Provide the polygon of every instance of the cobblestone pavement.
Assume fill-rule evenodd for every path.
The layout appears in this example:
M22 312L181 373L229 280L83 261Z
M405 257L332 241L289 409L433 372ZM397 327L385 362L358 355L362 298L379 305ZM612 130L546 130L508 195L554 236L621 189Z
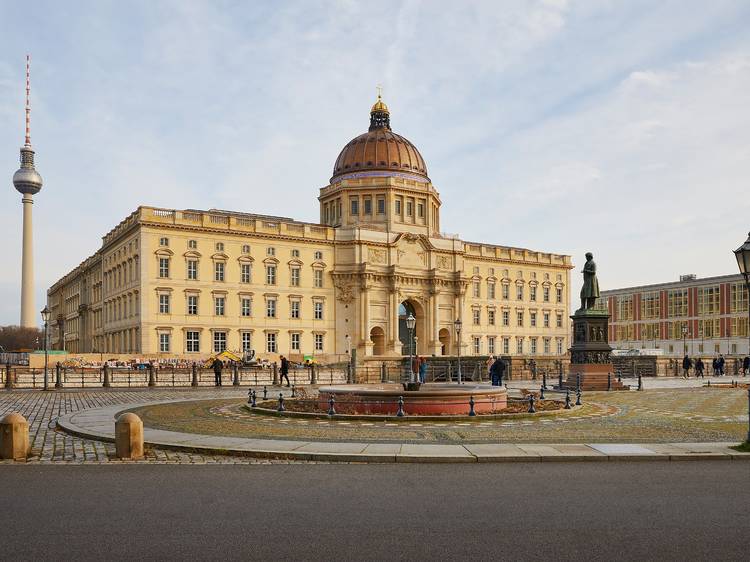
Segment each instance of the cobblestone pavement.
M246 396L247 389L234 389L230 387L224 389L132 390L89 390L45 392L41 391L0 391L0 417L12 412L20 412L30 423L30 437L31 453L28 463L132 463L132 461L121 461L114 456L114 444L75 437L56 429L56 419L60 416L84 409L111 405L143 402L153 400L169 400L213 398L238 398ZM220 455L205 455L148 448L144 462L156 463L203 464L217 463L226 464L287 464L299 461L272 460ZM13 463L0 460L0 464Z
M243 407L244 401L228 399L147 406L137 410L147 427L191 433L232 437L342 442L349 441L454 444L477 443L575 443L586 442L647 443L670 442L716 442L743 441L747 434L747 391L743 389L683 388L679 389L658 389L641 392L591 392L585 394L583 407L547 417L521 417L514 419L458 421L421 421L417 419L393 422L334 419L317 419L281 418L254 413Z

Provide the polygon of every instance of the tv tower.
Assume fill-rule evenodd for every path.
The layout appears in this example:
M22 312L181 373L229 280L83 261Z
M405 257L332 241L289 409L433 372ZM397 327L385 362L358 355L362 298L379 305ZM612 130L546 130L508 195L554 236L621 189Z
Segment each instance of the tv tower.
M26 101L25 110L26 118L25 141L24 145L20 150L20 157L21 167L14 173L13 182L16 190L22 194L23 216L22 270L21 283L21 311L20 326L32 328L37 326L34 304L33 249L33 229L32 214L33 196L41 190L43 183L41 176L34 167L34 151L31 146L30 132L30 58L27 54L26 61Z

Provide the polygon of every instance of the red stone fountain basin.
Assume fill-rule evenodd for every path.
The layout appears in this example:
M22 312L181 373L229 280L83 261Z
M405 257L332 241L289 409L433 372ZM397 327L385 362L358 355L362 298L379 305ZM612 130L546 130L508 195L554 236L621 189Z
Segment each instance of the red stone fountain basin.
M507 407L507 392L504 387L476 384L427 383L417 391L406 391L398 384L326 386L319 388L318 406L323 412L329 409L329 400L333 396L336 410L347 413L397 415L398 410L399 397L403 397L403 409L405 415L468 415L470 408L469 400L473 396L475 413L495 413Z

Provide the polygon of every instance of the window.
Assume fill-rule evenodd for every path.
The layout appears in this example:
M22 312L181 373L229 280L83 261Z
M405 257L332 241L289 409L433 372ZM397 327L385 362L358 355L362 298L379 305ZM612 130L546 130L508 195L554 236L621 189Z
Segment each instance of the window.
M523 325L524 315L523 311L517 311L517 325L518 327L522 327Z
M558 303L562 303L563 297L563 289L559 287L557 288L556 289L556 302Z
M532 327L536 327L537 325L537 313L535 312L530 312L530 326Z
M266 254L268 256L275 256L275 248L273 247L267 247Z
M187 300L187 315L198 315L198 296L194 295L188 295Z
M165 353L170 352L170 334L166 333L159 333L159 346L160 352Z
M473 325L480 325L481 316L480 315L480 309L473 309L472 311L473 321Z
M246 245L248 244L242 246L242 253L245 254L250 254L250 245Z
M223 316L225 313L225 298L223 297L215 297L215 315L218 316Z
M189 240L188 243L188 248L191 249L197 249L197 241L195 240Z
M197 280L198 276L197 277L198 271L198 264L197 260L187 260L187 279L192 280Z
M359 203L358 198L351 198L350 201L350 214L354 216L359 214Z
M654 322L652 323L641 324L641 339L646 341L651 340L655 340L660 339L660 334L659 323ZM680 338L682 337L681 332L681 326L679 329L680 334L676 337Z
M315 334L314 339L314 341L315 351L322 352L324 349L324 338L323 334Z
M480 285L479 281L475 281L472 283L473 289L473 297L475 298L479 298L480 296Z
M488 320L488 324L494 326L495 324L495 310L489 309L488 308L487 314Z
M746 312L748 309L748 294L747 287L742 283L733 283L730 287L730 313Z
M323 273L324 273L322 269L315 269L314 272L314 287L317 288L322 288L323 286Z
M534 356L537 352L537 338L530 338L530 353Z
M660 305L659 292L642 293L641 312L641 319L656 319L660 317Z
M159 258L159 278L169 278L169 258Z
M220 242L218 242L215 244L215 248L217 252L223 252L224 250L224 243Z
M667 299L668 301L668 317L683 316L687 316L688 306L688 289L675 289L668 291Z
M161 294L159 297L159 312L162 314L170 314L170 299L169 295L165 294Z
M550 315L548 312L544 312L543 315L543 327L548 328L550 327Z
M314 302L314 319L317 320L322 320L323 318L323 302L319 301L315 301L317 302Z
M536 301L537 299L537 288L535 285L531 285L530 288L530 300L532 301Z
M495 352L495 337L488 337L488 353L490 354L494 354Z
M550 300L550 288L548 287L543 287L543 302L549 302Z
M385 214L385 199L381 198L376 199L377 210L377 214Z
M417 215L419 218L423 218L424 216L424 204L422 203L418 203L417 206Z
M406 204L406 215L408 216L412 216L413 214L413 204L411 201L407 201Z
M241 315L244 317L251 317L251 299L248 297L243 297L241 300Z
M397 199L396 201L395 199L395 213L396 215L400 215L401 213L401 201Z
M479 337L473 337L473 351L475 355L479 355L481 351L481 338Z
M523 337L517 337L516 340L516 353L519 354L523 354Z
M487 298L493 300L495 299L495 283L493 282L488 282L487 291Z
M323 259L323 255L322 251L315 251L314 255L314 259L317 260L321 260Z
M508 354L510 353L509 349L510 343L510 338L506 337L503 337L503 353L507 355Z
M509 311L505 310L503 311L502 312L502 325L507 327L508 325L509 327Z
M200 339L200 333L197 331L186 331L186 352L196 353L200 352L200 347L199 343Z
M703 338L720 338L720 319L708 319L706 320L698 320L698 337Z
M516 288L516 299L520 301L522 301L524 297L523 285L517 285Z
M241 282L246 284L251 283L251 264L247 263L241 263L241 274L240 278Z
M300 268L298 267L292 267L290 270L290 285L293 286L299 286L300 284Z
M300 336L302 336L298 333L292 333L291 336L291 350L294 351L300 351Z
M625 295L617 298L617 320L620 321L633 320L633 299L632 295Z
M290 314L291 318L295 319L299 319L300 317L300 301L296 300L290 302Z
M251 338L252 334L249 332L243 332L241 335L241 348L243 353L246 353L252 351L252 342Z
M273 298L268 298L266 302L266 318L276 318L276 307L277 301Z
M559 338L557 340L557 353L558 355L562 355L563 353L563 339Z
M563 320L563 316L561 313L557 313L556 316L556 327L561 329Z
M371 198L367 197L365 197L363 201L364 203L364 214L367 215L371 215L372 213L372 202Z
M214 353L220 353L226 350L227 344L227 333L223 331L217 331L213 333L213 349Z
M502 287L502 297L505 301L509 299L509 285L507 284L503 284Z
M161 239L160 237L159 245L162 246L167 247L169 246L169 242L168 238L164 237L162 237Z
M299 258L300 254L299 250L297 249L292 249L291 252L291 256L294 258Z
M718 314L719 312L720 287L716 285L717 286L701 287L698 288L698 315Z
M730 328L732 337L748 337L748 317L736 317L731 319Z
M277 339L275 333L266 333L266 351L270 353L275 353L277 350Z
M276 285L276 266L272 265L266 265L266 285Z
M548 338L544 338L543 343L543 353L548 356L551 352L551 340Z
M225 279L225 262L215 262L215 281L223 282Z

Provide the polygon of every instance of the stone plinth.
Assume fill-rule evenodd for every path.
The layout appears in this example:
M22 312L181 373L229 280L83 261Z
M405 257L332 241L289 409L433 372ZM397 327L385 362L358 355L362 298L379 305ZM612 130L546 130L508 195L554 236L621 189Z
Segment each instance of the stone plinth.
M22 461L26 459L30 450L29 439L29 425L26 419L20 413L10 413L0 420L0 458L5 459L11 459L17 461Z
M128 412L119 416L115 424L115 433L116 455L118 458L135 460L144 458L143 422L138 415Z

